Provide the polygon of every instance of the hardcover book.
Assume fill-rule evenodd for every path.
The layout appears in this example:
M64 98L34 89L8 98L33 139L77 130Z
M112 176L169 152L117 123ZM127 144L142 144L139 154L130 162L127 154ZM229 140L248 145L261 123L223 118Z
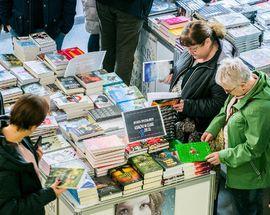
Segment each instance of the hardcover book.
M109 170L109 174L113 180L117 182L124 190L127 190L142 186L143 183L142 178L140 175L132 166L128 165L122 165L124 166L117 167Z
M62 188L73 189L77 189L80 187L78 186L82 178L84 171L84 169L76 168L51 168L50 173L46 181L45 186L46 187L50 187L56 180L58 178L61 180L61 184L57 187Z
M110 177L106 176L100 176L102 177L97 177L93 179L96 185L99 197L101 201L102 201L114 198L121 196L122 196L122 191L121 189Z
M135 168L136 169L140 172L144 179L145 179L153 177L162 176L163 170L161 166L148 154L142 154L144 155L139 155L131 158L130 161Z

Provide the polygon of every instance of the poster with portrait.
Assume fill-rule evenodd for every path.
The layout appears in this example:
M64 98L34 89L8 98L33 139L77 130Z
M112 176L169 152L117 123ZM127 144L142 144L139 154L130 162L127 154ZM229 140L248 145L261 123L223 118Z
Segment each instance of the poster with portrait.
M175 213L175 188L174 188L167 190L153 193L135 198L133 198L124 202L115 205L115 215L174 215Z

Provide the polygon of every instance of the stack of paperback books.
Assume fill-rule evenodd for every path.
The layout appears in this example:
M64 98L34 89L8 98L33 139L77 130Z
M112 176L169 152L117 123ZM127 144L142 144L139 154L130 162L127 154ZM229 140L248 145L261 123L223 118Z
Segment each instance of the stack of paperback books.
M212 4L206 5L196 11L196 16L200 19L208 21L209 20L213 17L216 16L227 14L231 13L231 10L226 8L220 3L214 3L216 4Z
M11 73L5 70L4 68L2 71L0 67L0 88L5 88L12 87L17 85L17 78Z
M20 87L27 84L38 82L39 80L40 79L36 78L33 76L27 71L22 67L18 67L13 69L12 68L11 72L13 75L17 77L18 81L18 86L20 86Z
M86 89L86 95L90 95L98 93L102 93L103 89L103 86L104 82L93 70L93 72L81 73L76 75L75 77L80 84Z
M226 37L227 40L234 44L239 52L243 52L254 49L258 48L260 45L259 38L261 34L261 31L251 24L249 24L249 25L241 27L234 28L228 29Z
M108 107L113 105L112 101L105 95L101 93L102 94L97 94L89 95L90 98L94 104L95 107L98 108L103 108Z
M59 109L64 111L67 115L67 118L70 119L86 116L88 115L88 111L94 108L94 105L90 98L88 96L81 94L76 94L72 96L66 96L64 95L53 98L53 101Z
M28 62L24 62L24 68L31 73L34 77L39 79L40 80L40 84L44 85L51 84L55 82L55 78L56 78L53 71L48 67L47 67L45 63L40 61L26 61Z
M44 56L44 63L55 73L57 77L63 77L68 63L67 57L58 53L54 52L55 53L46 53Z
M30 37L26 36L28 37L14 37L13 40L14 50L14 54L22 61L34 61L39 53L39 48Z
M85 90L74 77L70 76L68 77L61 77L56 79L56 83L57 87L59 87L65 94L69 95L83 93L85 92Z
M163 137L159 137L158 138L154 138L144 141L146 145L147 143L148 149L148 153L151 153L161 151L161 150L169 148L169 143L167 139Z
M179 182L184 180L184 174L182 166L178 158L173 155L173 153L167 150L163 150L163 151L156 153L153 154L153 157L158 164L162 167L164 171L163 174L163 184L166 185Z
M256 19L257 21L260 25L261 26L266 30L267 28L269 31L270 27L270 11L262 13L261 13L257 15Z
M203 175L207 174L211 171L211 167L209 163L205 162L195 162L191 163L186 163L182 164L182 166L184 174L184 178L185 180L188 179Z
M35 33L30 35L31 38L38 47L39 47L40 53L43 53L56 51L56 44L55 42L47 33L43 32L38 32L40 33Z
M100 135L104 133L104 130L96 123L91 123L85 118L78 118L76 119L58 123L64 137L69 140L74 140L75 142L80 140L96 136Z
M104 72L104 70L100 70L102 71L99 71L99 73L97 73L100 78L104 81L103 84L104 87L108 86L115 85L123 83L122 79L115 73L114 72L108 73Z
M133 167L140 173L143 178L143 189L149 189L159 187L161 186L163 171L162 167L148 154L142 154L144 155L140 155L133 157L129 160Z
M213 17L213 20L220 23L225 27L228 29L228 28L232 28L245 26L250 24L250 20L240 13L238 13L232 12L232 13L216 16Z
M18 67L22 67L23 65L23 63L13 54L0 54L0 64L8 70L11 70Z
M125 153L126 153L125 155L127 159L128 159L135 156L140 155L147 153L148 149L147 144L145 144L141 142L134 142L132 143L128 143L125 149Z
M119 166L109 170L109 174L112 179L120 186L123 191L124 196L125 195L132 194L138 192L139 192L142 190L143 180L139 173L130 165L122 165L124 166Z
M23 92L21 89L22 88L16 87L12 87L10 88L6 88L2 90L1 91L3 97L4 103L5 104L9 103L13 103L15 102L22 96Z
M96 185L100 201L103 201L119 197L123 196L122 195L122 191L120 187L108 176L100 176L102 177L97 177L93 179Z
M56 131L58 127L58 124L53 116L46 116L46 117L42 124L38 127L37 128L33 134L31 135L31 139L34 140L38 139L39 136L46 137L51 137L56 135Z
M96 109L93 109L89 111L89 114L94 121L98 122L105 121L116 118L121 117L121 112L119 108L115 105L110 106Z
M112 168L113 166L111 165L118 166L125 162L124 149L125 151L125 145L121 139L118 136L114 135L110 135L112 136L99 137L95 138L87 139L83 141L85 147L85 151L86 157L90 164L95 168L96 174L98 176L102 176L107 174L108 169Z
M204 1L200 0L179 0L175 2L177 3L176 4L178 8L181 13L181 14L185 14L187 16L192 16L194 12L198 10L204 6L205 5Z
M81 158L80 157L72 147L68 147L70 148L66 148L59 150L50 152L43 155L39 163L39 167L44 173L44 174L48 176L53 165L72 160Z
M261 49L256 49L241 53L240 56L241 59L253 70L262 71L268 74L270 74L270 52L269 48L259 48Z

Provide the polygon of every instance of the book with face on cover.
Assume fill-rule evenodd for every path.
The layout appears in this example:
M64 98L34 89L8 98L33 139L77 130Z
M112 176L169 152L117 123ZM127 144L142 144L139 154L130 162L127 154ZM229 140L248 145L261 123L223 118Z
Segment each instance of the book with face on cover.
M23 65L23 63L13 54L0 54L0 64L1 64L8 70L10 70L17 67L22 67Z
M81 180L85 170L80 168L57 168L53 167L52 169L51 167L50 173L47 179L46 180L45 187L49 187L59 178L61 181L60 185L58 185L58 188L77 189L79 189L79 184Z

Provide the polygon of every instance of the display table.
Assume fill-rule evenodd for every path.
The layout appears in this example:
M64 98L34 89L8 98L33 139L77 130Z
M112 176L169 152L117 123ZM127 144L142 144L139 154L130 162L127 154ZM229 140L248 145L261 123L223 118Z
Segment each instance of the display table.
M207 215L212 214L213 208L214 196L215 176L215 172L212 171L210 174L190 179L174 184L160 187L155 189L143 190L138 193L109 200L90 206L81 206L77 204L73 201L65 194L60 197L60 199L53 202L46 206L46 214L50 215L54 214L65 215L79 214L104 215L115 215L115 205L130 200L134 199L138 197L146 196L152 193L161 192L171 189L175 189L174 215L175 214L195 215L193 214Z

